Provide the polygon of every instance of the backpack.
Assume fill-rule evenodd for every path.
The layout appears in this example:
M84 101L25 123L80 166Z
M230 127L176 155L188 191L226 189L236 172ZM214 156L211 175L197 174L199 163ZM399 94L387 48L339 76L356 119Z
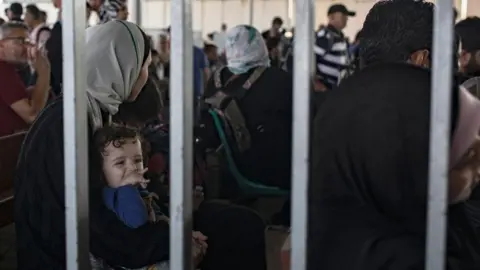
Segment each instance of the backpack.
M215 94L210 97L205 99L206 104L210 105L210 110L220 116L224 123L224 129L228 136L233 139L236 147L240 153L250 149L251 139L250 133L247 128L244 116L239 106L239 101L245 97L252 85L256 82L266 69L265 67L257 67L254 71L238 91L235 91L235 95L228 95L223 89L232 81L239 76L234 75L223 85L221 81L221 73L224 68L220 68L214 75L214 82L217 90Z
M205 187L207 198L216 199L220 198L237 200L242 193L242 183L239 184L239 178L243 178L235 164L235 157L251 148L251 134L247 127L245 118L239 106L239 102L247 95L250 88L256 82L266 69L265 67L257 67L243 85L234 91L227 94L224 90L229 83L239 77L234 75L227 81L223 84L220 77L223 68L216 71L213 76L214 85L217 90L215 94L210 97L205 99L205 104L210 106L205 116L212 120L212 125L204 129L211 130L220 137L220 145L206 143L208 146L217 148L205 151L206 170L208 175L208 180ZM208 141L210 138L204 138Z
M45 26L39 29L35 38L36 45L37 44L38 44L40 36L42 32L46 31L50 33L51 33L51 29L47 26Z

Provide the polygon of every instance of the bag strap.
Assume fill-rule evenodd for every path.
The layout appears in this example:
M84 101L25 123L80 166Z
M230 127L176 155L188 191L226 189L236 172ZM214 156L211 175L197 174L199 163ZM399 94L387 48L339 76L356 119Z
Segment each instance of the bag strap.
M37 44L40 38L41 33L45 31L51 32L51 29L49 27L45 26L41 28L40 28L35 38L36 39L35 41Z
M214 109L222 111L230 127L240 152L242 152L250 148L251 140L250 133L247 128L245 119L241 111L237 101L244 98L253 84L258 80L265 70L265 67L257 67L255 70L245 82L242 86L240 92L236 93L235 97L230 96L223 91L219 90L211 97L206 99L205 102L211 105ZM216 73L214 78L217 89L222 89L221 88L220 71ZM226 82L231 83L232 79Z

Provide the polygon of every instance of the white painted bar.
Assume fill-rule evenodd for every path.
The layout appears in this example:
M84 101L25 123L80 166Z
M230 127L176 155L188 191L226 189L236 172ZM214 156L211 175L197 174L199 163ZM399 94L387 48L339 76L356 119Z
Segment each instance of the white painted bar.
M307 270L307 237L308 207L307 203L308 199L309 153L310 102L311 90L312 62L314 37L313 27L314 0L296 0L296 20L294 54L295 55L294 70L293 119L293 132L292 181L292 214L292 238L291 269L300 270Z
M171 134L175 135L170 137L170 161L171 176L170 185L170 213L171 217L170 236L170 269L179 270L188 270L193 269L191 248L192 238L192 206L193 152L193 103L194 99L193 84L193 44L192 21L192 0L172 0L171 50L171 57L170 104L170 122Z
M432 94L430 138L429 184L427 226L426 263L426 270L433 270L444 269L445 264L446 246L446 234L448 171L449 152L451 95L452 72L453 34L453 17L452 0L437 0L434 19L434 30L432 80Z
M65 184L66 252L66 270L81 270L90 269L89 254L89 231L88 172L87 109L85 93L86 79L84 60L85 40L86 12L85 0L71 0L62 2L63 59L63 94L64 132Z

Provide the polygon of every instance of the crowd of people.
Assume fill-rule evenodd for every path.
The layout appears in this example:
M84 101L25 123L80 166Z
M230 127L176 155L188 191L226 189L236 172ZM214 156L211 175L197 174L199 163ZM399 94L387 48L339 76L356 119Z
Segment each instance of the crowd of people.
M361 31L351 45L342 31L355 12L338 3L327 10L328 23L315 31L316 75L312 77L311 160L309 189L308 270L388 270L424 269L426 228L431 95L431 80L434 4L423 0L392 0L376 2L368 13ZM99 24L87 27L85 48L86 78L85 96L88 106L90 260L93 269L169 269L169 257L168 169L169 137L169 94L170 60L170 36L176 34L168 29L159 37L157 45L138 25L125 21L129 12L123 0L87 0L88 11L99 14ZM290 227L289 193L291 189L292 119L293 82L292 70L294 38L285 36L282 18L273 18L271 29L261 33L252 26L238 25L229 29L224 24L203 48L193 47L195 127L194 199L199 202L193 213L192 264L201 270L267 270L265 237L266 221L253 209L234 203L205 199L208 166L206 154L223 148L220 158L232 158L220 173L229 202L237 202L240 186L232 179L240 178L266 190L286 191L287 203L268 223ZM25 7L25 14L13 3L9 9L9 21L0 25L0 137L28 130L20 154L14 184L18 269L65 269L65 221L62 56L62 17L49 29L41 12L34 4ZM451 94L451 119L448 196L449 208L446 260L447 270L471 270L480 268L480 192L477 187L480 177L480 109L478 75L480 71L480 17L469 17L455 24L455 38ZM61 10L62 0L53 0L54 6Z

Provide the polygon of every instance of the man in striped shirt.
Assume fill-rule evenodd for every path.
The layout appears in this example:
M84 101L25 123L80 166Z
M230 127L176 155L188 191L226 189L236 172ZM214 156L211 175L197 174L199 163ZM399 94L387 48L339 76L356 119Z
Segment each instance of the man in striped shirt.
M347 9L343 4L333 4L328 10L328 16L329 22L327 26L319 30L317 34L314 50L316 57L316 74L315 91L325 91L331 89L338 84L343 70L347 68L349 63L348 42L342 31L346 27L347 21L349 16L355 16L356 13Z

